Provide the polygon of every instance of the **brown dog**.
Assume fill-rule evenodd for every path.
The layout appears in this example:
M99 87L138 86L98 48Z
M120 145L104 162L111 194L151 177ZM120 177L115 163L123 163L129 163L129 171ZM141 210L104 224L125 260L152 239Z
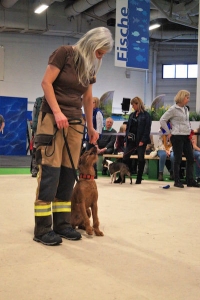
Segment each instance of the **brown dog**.
M79 173L79 180L75 186L73 190L71 201L71 224L74 229L77 225L79 229L84 229L88 235L92 235L94 231L97 236L103 236L104 234L99 229L98 208L97 203L98 197L98 193L96 183L94 179L95 171L93 165L97 162L98 158L97 152L97 148L93 146L89 151L85 151L84 153L80 158L78 167ZM93 223L93 228L91 227L90 222L91 211L92 211Z

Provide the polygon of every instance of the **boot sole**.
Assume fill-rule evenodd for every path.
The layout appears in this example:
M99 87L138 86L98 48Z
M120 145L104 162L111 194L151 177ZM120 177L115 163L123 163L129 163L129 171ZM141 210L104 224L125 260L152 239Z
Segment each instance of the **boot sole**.
M70 240L80 240L82 237L83 236L79 237L75 237L73 238L67 237L64 235L60 235L62 234L57 233L60 237Z
M62 243L62 240L61 242L57 242L47 243L35 237L34 236L33 240L39 243L41 243L45 245L50 246L58 245Z

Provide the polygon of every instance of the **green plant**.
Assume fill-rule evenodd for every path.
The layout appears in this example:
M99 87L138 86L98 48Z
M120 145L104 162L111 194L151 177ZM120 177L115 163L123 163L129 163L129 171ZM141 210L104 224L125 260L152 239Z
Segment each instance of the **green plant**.
M151 108L146 107L146 111L150 114L152 121L159 121L162 115L167 111L170 106L163 106L157 109Z
M151 108L146 107L146 111L150 114L152 121L159 121L163 114L168 110L170 106L163 106L157 109ZM189 114L189 120L192 121L200 121L200 112L194 112L190 111Z
M189 120L192 121L200 121L200 111L199 113L195 112L190 112L189 115Z

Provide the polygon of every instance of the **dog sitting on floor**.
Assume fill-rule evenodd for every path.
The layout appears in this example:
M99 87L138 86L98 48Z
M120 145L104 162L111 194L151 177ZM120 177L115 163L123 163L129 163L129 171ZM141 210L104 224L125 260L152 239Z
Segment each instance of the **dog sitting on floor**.
M70 223L74 229L77 225L79 229L86 230L87 235L93 235L93 231L97 236L104 236L103 232L99 230L98 208L97 204L98 196L98 192L96 183L94 179L95 171L93 166L98 160L97 148L93 146L89 151L85 151L84 153L80 158L78 167L79 173L79 180L76 184L73 190L71 201L71 219ZM90 222L91 213L92 213L93 223L93 227L91 227Z
M103 166L108 168L111 178L111 183L116 180L116 174L119 172L122 180L120 183L122 184L123 183L125 179L125 175L127 175L130 179L130 184L132 184L132 179L128 166L126 164L119 162L115 162L105 159L103 161Z

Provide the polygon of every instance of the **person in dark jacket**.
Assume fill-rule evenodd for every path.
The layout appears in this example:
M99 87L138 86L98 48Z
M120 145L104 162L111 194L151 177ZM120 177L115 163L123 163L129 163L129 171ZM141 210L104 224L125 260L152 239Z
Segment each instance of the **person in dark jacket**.
M141 184L143 172L144 171L145 161L144 157L147 144L151 143L150 137L151 125L151 118L149 114L145 109L142 99L138 97L134 97L131 101L131 104L134 110L134 112L130 114L127 125L125 137L125 141L126 145L123 157L123 162L129 166L130 166L130 156L134 154L138 154L138 170L137 175L136 184ZM119 177L116 183L121 183L121 178Z

